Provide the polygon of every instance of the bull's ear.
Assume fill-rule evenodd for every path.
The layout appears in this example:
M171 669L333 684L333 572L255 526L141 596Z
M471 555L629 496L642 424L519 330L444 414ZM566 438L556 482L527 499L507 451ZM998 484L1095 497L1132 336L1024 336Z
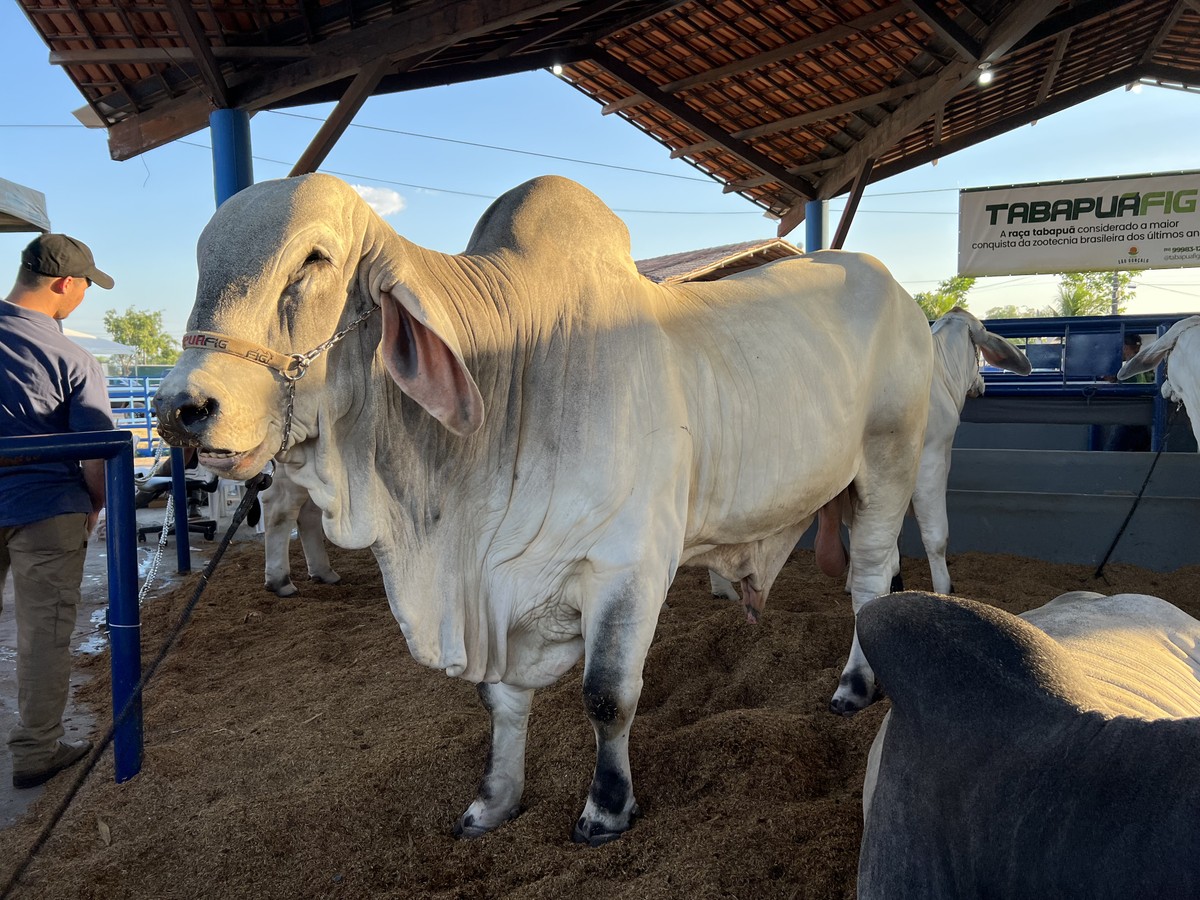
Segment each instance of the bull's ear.
M1026 354L1002 337L991 332L984 330L981 337L976 335L976 343L986 361L992 365L1023 376L1029 375L1032 369L1031 364Z
M483 424L484 408L479 389L465 365L454 333L447 323L438 322L434 311L426 309L412 292L400 282L378 295L382 311L382 353L387 370L403 391L452 432L461 436L473 434Z
M1165 359L1174 347L1182 332L1200 323L1200 316L1191 316L1176 323L1147 347L1143 347L1140 351L1123 364L1117 375L1118 380L1123 380L1134 375L1153 369Z

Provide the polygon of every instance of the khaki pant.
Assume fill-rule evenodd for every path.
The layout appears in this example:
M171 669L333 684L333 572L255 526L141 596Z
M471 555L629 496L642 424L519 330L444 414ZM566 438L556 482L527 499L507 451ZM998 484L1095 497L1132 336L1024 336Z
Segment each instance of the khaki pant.
M7 739L15 770L36 769L48 763L64 730L62 719L68 695L71 667L70 640L75 624L87 547L86 516L80 513L66 514L21 526L0 527L0 588L12 568L17 632L18 722Z

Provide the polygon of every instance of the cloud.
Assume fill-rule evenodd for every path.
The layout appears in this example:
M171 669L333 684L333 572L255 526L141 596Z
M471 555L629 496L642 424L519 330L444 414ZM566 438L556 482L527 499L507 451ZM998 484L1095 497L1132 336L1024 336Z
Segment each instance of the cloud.
M406 199L396 191L390 189L357 185L353 185L353 189L381 216L386 216L403 211L406 206Z

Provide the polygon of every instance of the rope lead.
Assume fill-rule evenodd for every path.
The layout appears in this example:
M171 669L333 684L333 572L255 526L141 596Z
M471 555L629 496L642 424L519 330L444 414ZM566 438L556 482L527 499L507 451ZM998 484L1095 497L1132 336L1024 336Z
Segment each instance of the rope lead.
M192 616L195 607L232 538L260 492L270 486L271 476L263 472L246 481L247 491L234 513L229 528L202 573L191 598L181 614L177 623L131 693L129 700L77 773L74 781L16 869L9 877L0 893L0 900L7 900L36 856L48 840L76 797L84 782L94 769L102 755L112 743L117 727L123 723L135 705L140 701L143 689L154 675Z

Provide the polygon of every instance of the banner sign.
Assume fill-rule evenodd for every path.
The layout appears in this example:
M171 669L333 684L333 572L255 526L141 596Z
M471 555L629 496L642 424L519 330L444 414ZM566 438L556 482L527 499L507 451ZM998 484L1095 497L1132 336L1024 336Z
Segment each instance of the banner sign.
M1190 267L1200 264L1200 171L960 190L958 274L977 276Z

